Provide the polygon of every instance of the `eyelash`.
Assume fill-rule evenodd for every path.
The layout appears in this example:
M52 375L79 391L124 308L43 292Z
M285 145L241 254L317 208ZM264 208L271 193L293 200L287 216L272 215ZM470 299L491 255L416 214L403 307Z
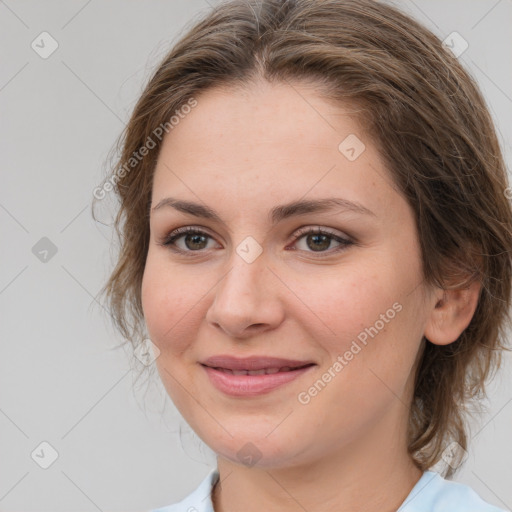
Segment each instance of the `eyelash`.
M339 246L331 250L321 251L315 253L314 251L304 251L309 253L322 255L336 253L344 250L355 243L351 240L343 238L327 230L320 228L306 228L301 228L296 232L292 243L295 243L306 235L324 235L339 243ZM173 231L163 238L158 244L166 247L174 252L183 253L201 253L205 251L205 249L195 250L197 251L179 249L175 244L176 240L186 235L204 235L209 238L213 238L207 233L191 226L188 226L183 228L179 228Z

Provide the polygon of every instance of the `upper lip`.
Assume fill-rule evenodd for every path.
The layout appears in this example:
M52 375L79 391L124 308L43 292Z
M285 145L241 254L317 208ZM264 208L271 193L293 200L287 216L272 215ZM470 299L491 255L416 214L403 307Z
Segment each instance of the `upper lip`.
M303 360L294 360L281 358L262 356L254 356L243 358L239 358L228 355L219 355L217 356L213 356L201 362L201 364L215 368L221 368L233 370L258 370L272 368L280 368L284 367L297 368L308 365L315 364L313 361Z

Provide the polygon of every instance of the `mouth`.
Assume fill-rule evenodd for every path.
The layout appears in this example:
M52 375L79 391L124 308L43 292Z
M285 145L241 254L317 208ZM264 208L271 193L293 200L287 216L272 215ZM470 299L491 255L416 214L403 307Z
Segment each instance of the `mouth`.
M266 375L294 371L309 367L314 365L314 363L309 363L304 365L295 367L286 366L280 367L276 367L264 368L256 370L242 369L236 370L228 368L219 367L215 367L207 365L203 365L218 371L229 374L234 375L248 375L252 376L261 375Z
M241 358L226 354L209 357L210 358L199 362L205 366L221 370L226 370L236 372L260 372L252 374L257 375L264 373L277 373L283 371L292 371L309 365L316 364L311 360L294 360L286 358L273 357L262 355L256 355ZM242 375L246 373L236 373Z
M266 394L297 379L302 375L309 372L311 368L318 365L314 362L255 356L241 359L230 356L215 356L200 363L205 370L211 384L225 394L234 397L251 397Z

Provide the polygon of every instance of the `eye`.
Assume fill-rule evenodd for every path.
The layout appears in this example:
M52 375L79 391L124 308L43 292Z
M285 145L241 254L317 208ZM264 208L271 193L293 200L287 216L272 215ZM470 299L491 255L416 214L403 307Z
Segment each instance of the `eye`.
M303 238L306 246L298 249L306 252L325 253L337 252L343 250L347 247L355 243L323 228L306 228L298 229L293 238L293 243L300 242ZM183 253L200 252L204 249L209 249L208 242L214 240L209 234L195 227L187 226L173 231L157 243L168 248L173 251ZM331 250L327 251L334 240L339 245ZM183 242L181 245L177 242Z
M325 253L325 252L329 253L341 251L347 247L354 244L354 242L348 239L342 237L334 233L319 227L313 229L306 227L307 228L302 228L295 234L294 243L300 242L302 238L304 243L303 246L307 249L299 248L299 250L304 250L307 252ZM338 246L331 250L327 251L327 250L331 245L332 241L338 242ZM312 251L308 251L308 249L312 249Z
M208 239L213 240L210 235L205 232L190 226L176 229L159 242L160 245L167 246L172 250L179 252L197 252L206 248L205 244L207 244ZM184 248L179 246L176 242L183 238L185 246Z

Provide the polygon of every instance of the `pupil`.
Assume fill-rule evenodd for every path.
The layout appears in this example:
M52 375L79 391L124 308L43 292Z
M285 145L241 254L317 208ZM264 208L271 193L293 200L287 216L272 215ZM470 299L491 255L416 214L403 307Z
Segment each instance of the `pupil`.
M317 234L313 234L315 235L311 235L307 238L310 239L318 240L320 239L323 244L321 245L316 244L309 248L313 248L313 250L321 249L325 249L329 247L330 243L329 237L327 235Z
M186 238L186 242L191 238L192 240L192 245L201 244L201 239L203 239L203 244L205 238L203 235L199 235L195 234L197 235L188 235ZM186 244L189 249L193 249L191 247L190 248L187 242ZM196 249L198 248L196 247L195 247Z

